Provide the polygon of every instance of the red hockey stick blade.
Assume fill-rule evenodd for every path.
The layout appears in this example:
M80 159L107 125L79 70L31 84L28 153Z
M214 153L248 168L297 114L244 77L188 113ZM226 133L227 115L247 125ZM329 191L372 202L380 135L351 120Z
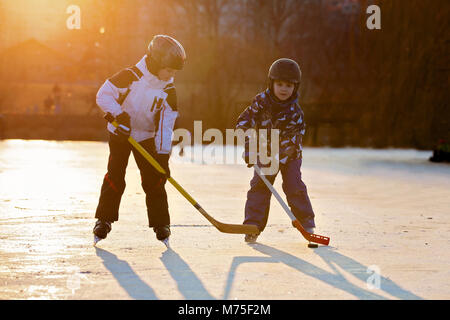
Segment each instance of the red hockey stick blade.
M311 242L318 243L318 244L329 245L330 238L328 237L323 236L315 234L311 234L306 231L302 226L298 220L293 220L292 223L293 226L298 229L305 239Z

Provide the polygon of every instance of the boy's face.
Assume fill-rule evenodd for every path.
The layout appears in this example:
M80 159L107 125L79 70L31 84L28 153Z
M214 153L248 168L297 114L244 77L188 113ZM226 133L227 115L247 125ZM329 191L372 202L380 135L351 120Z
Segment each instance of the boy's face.
M275 80L274 83L274 93L277 98L282 101L289 99L293 93L295 87L294 83L279 80Z
M160 69L158 73L158 78L163 81L168 81L173 77L174 77L177 71L176 69L166 68L162 69Z

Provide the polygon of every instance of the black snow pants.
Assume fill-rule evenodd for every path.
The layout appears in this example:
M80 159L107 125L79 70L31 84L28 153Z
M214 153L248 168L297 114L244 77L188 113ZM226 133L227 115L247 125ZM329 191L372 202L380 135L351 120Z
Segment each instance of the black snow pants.
M142 187L146 195L146 203L149 226L156 227L170 225L170 218L168 208L167 194L165 189L166 177L157 171L129 142L122 139L115 135L110 133L109 146L110 152L107 171L102 184L100 197L95 216L98 219L111 222L118 221L119 213L119 208L122 196L125 189L125 175L129 157L132 152L141 174ZM145 150L149 152L151 156L155 158L164 170L170 175L168 164L169 154L157 154L155 150L154 138L139 142Z

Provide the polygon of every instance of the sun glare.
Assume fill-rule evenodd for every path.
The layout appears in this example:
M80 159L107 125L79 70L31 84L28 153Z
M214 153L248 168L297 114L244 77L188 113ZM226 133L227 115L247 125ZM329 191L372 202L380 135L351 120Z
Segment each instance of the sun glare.
M13 1L3 1L1 6L4 13L2 22L7 26L6 30L2 31L7 33L3 36L5 43L2 44L7 47L17 42L16 39L21 39L25 40L33 38L39 41L52 41L61 37L67 32L66 21L70 16L66 11L68 7L72 4L70 0L17 0ZM90 5L82 2L85 6Z

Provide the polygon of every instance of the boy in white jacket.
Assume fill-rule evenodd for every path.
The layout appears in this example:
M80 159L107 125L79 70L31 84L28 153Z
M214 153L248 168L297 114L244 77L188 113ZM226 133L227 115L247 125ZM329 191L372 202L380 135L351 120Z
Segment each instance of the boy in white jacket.
M170 218L168 208L167 196L165 188L166 177L162 175L138 152L131 145L127 140L130 135L146 149L170 175L168 163L170 155L173 128L178 115L176 93L173 81L176 71L183 68L186 56L183 46L177 40L165 35L157 35L150 42L147 53L135 66L122 70L107 80L98 92L96 100L99 107L106 113L111 113L119 124L118 130L112 124L108 123L110 152L107 172L104 178L99 201L95 216L98 220L95 224L93 231L97 241L105 238L110 231L112 223L118 220L118 215L120 203L125 187L125 173L131 151L132 152L141 174L143 190L146 194L146 201L149 225L154 231L158 240L166 241L170 235Z

